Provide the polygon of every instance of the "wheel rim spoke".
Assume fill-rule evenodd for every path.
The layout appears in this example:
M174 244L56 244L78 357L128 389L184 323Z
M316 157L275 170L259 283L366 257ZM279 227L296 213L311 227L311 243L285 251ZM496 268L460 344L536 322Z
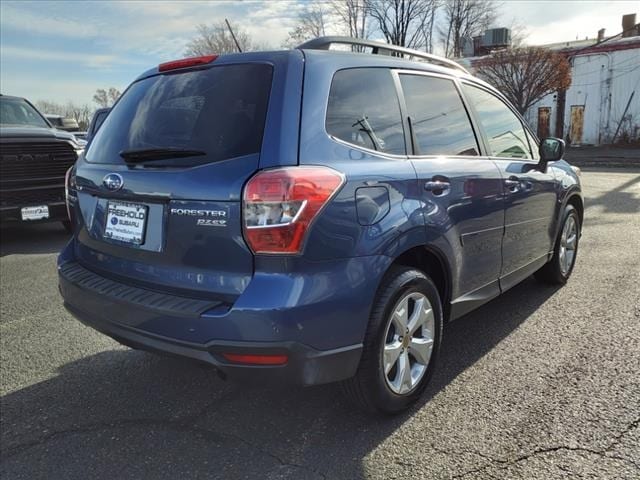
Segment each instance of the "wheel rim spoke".
M409 347L409 351L418 362L426 367L428 365L431 355L433 344L433 340L430 338L413 338L410 343Z
M402 342L397 340L390 344L386 344L384 348L384 368L385 374L387 376L396 363L402 351Z
M425 326L429 320L433 318L433 313L431 308L429 308L429 301L424 297L415 300L413 311L408 323L407 327L409 334L413 335L419 328Z
M572 264L573 259L575 254L573 250L568 250L565 254L565 260L566 264L565 267L565 271L569 270Z
M398 388L400 393L404 393L410 390L412 387L411 366L409 357L406 351L403 351L398 360L398 371L397 380L399 383Z
M406 330L408 322L409 297L407 297L401 301L394 312L393 320L399 330L403 332Z

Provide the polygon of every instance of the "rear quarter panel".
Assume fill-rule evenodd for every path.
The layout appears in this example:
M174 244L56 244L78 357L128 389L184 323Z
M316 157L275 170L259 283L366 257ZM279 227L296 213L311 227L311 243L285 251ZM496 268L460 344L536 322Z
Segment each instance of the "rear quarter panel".
M367 256L385 256L387 267L402 253L416 246L428 245L446 259L455 261L455 247L448 234L450 223L442 217L429 231L425 227L425 216L433 214L423 200L423 195L413 166L407 156L387 155L352 146L329 136L325 128L325 121L329 92L334 73L344 68L375 67L389 68L393 66L406 68L407 63L391 59L380 61L373 55L331 55L324 52L305 52L306 61L302 112L300 132L300 149L299 158L301 164L325 165L345 174L346 182L334 199L325 208L316 220L305 245L304 257L313 260ZM372 225L363 225L356 206L356 195L359 190L367 187L382 187L388 191L389 211Z

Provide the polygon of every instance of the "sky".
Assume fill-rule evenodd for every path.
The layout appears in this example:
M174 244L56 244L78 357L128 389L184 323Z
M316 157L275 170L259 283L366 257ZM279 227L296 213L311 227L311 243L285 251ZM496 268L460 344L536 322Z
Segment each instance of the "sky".
M81 104L91 104L93 94L97 88L117 87L121 91L142 72L162 62L183 57L186 43L195 35L195 27L202 23L208 24L228 18L232 25L244 28L257 43L279 48L295 25L297 16L304 8L306 0L183 1L21 1L1 0L0 5L0 93L26 97L33 101L44 100L59 102L72 101ZM637 13L640 20L640 1L524 1L502 0L496 26L524 26L527 36L526 43L534 45L595 37L599 28L606 28L606 36L620 32L622 14Z

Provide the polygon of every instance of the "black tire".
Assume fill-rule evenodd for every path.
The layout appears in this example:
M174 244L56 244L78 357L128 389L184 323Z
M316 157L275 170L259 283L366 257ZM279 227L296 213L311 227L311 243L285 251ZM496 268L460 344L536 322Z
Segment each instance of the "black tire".
M61 221L61 223L67 233L73 233L73 228L71 222L68 220L63 220L65 221Z
M534 274L535 278L541 282L556 285L562 285L566 284L573 270L577 258L581 229L580 219L577 210L571 205L567 205L563 213L561 226L558 233L554 247L553 255L550 261ZM568 269L562 267L561 253L563 232L567 223L570 219L575 222L576 228L576 234L575 247L570 265Z
M433 282L421 271L406 267L392 267L383 280L378 290L365 336L362 356L356 375L342 383L345 394L359 406L370 412L393 414L403 411L420 398L432 376L439 353L443 319L441 302L438 291ZM420 380L409 392L402 394L395 393L388 384L384 368L382 352L389 333L388 328L391 321L391 316L399 301L412 293L421 294L427 298L433 312L433 344L430 357ZM409 356L411 347L405 347Z

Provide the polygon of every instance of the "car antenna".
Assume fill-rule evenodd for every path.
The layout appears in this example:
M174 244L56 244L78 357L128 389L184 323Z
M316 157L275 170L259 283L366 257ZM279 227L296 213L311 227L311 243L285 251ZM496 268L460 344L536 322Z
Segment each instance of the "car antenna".
M230 24L227 18L225 18L225 21L228 28L234 41L236 46L238 50L238 52L242 53L242 50L238 42Z

